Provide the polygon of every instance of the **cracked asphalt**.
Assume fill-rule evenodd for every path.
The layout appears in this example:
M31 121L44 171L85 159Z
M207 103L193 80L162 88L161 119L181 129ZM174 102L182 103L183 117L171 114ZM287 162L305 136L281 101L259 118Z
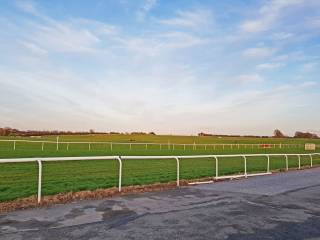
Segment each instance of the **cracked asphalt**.
M280 239L320 239L320 167L306 170L281 173L238 180L192 186L160 192L130 195L102 200L84 201L45 208L23 210L0 215L0 240L37 239L142 239Z

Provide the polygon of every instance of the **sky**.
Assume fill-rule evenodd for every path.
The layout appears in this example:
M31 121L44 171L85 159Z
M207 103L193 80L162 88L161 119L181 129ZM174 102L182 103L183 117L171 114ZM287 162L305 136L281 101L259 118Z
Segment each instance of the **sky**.
M218 1L210 0L80 0L30 1L0 0L0 125L23 129L54 130L85 130L130 132L135 131L153 131L160 134L196 134L200 132L223 134L240 134L271 135L276 127L291 136L296 130L320 133L320 0L230 0Z

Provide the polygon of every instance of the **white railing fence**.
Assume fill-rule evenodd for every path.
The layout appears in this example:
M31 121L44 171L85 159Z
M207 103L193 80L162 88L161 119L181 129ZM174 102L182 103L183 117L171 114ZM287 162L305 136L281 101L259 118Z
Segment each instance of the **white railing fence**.
M46 145L50 144L54 144L57 151L61 150L61 146L65 146L65 150L69 151L70 147L73 145L87 145L87 150L90 151L92 150L94 145L104 145L103 149L113 151L115 146L127 146L127 150L132 150L134 146L143 146L146 151L149 146L157 146L158 150L174 150L178 148L181 150L200 150L214 150L218 149L222 150L245 149L279 149L304 148L304 144L275 143L206 143L169 143L164 143L130 142L85 142L57 141L41 140L24 140L14 139L8 140L0 139L0 142L4 142L11 143L14 151L18 149L18 143L39 143L38 149L44 152ZM319 148L320 144L315 147Z
M82 157L61 157L39 158L26 158L4 159L0 159L0 163L19 163L38 162L38 191L37 195L39 204L41 201L42 179L42 162L65 161L71 161L106 160L117 160L119 164L118 175L118 191L121 192L122 182L122 160L129 159L140 159L138 160L149 159L172 159L176 161L176 185L179 186L180 182L180 159L192 159L207 158L211 158L215 160L215 171L213 174L215 179L219 179L241 177L257 176L258 175L271 174L270 169L270 157L278 156L279 157L284 157L287 171L289 169L288 158L290 156L296 156L298 159L298 168L301 169L301 156L310 156L310 166L313 167L313 156L320 156L320 153L313 153L311 154L245 154L223 155L202 155L180 156L104 156ZM243 160L243 174L235 175L219 176L219 160L223 158L229 158L232 157L241 157ZM251 173L251 174L247 172L247 157L267 157L267 162L266 171L258 173Z

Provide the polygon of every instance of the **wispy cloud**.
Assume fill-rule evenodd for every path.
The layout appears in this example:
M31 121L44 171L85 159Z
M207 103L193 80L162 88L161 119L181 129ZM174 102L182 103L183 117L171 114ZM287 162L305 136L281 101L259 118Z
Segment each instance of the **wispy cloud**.
M286 64L277 62L275 63L264 63L257 65L257 68L263 70L268 70L277 69L282 67Z
M294 35L293 33L283 32L277 32L273 34L272 35L272 39L276 40L277 41L282 40L286 40L291 38L295 36Z
M317 67L315 66L320 65L316 62L310 62L303 64L301 68L303 72L308 72L312 71Z
M277 49L276 48L264 47L258 47L254 48L250 48L243 51L243 55L246 57L255 58L266 58L271 56L275 53Z
M35 15L38 15L38 10L37 10L35 2L26 0L25 1L21 0L19 0L15 2L17 7L21 10L28 13Z
M25 47L33 53L37 55L47 55L48 51L47 51L44 49L43 49L37 45L33 43L25 41L20 41L20 44Z
M197 46L205 45L210 43L210 39L202 37L198 37L197 35L190 33L176 31L159 33L145 37L130 37L123 35L118 38L118 47L125 49L131 52L136 52L134 53L150 56L164 55L181 49L186 49Z
M245 75L240 75L235 77L232 79L233 81L234 82L242 84L256 83L260 83L264 82L264 80L260 75L256 74L243 74Z
M256 17L252 19L245 21L240 25L240 29L245 32L250 33L257 33L262 32L268 30L276 25L275 23L284 15L286 10L291 8L296 7L307 5L317 5L316 1L300 0L271 0L268 1L258 9L258 13Z
M89 30L85 29L78 29L75 27L68 24L56 23L48 24L47 26L39 25L36 26L36 30L33 36L29 36L31 40L39 45L49 50L61 52L89 52L93 50L93 46L101 40L96 36Z
M138 10L137 15L138 20L142 21L143 20L144 20L149 11L150 11L156 6L157 2L157 0L145 0L145 1L142 7Z
M320 17L311 17L313 18L309 18L306 22L307 26L312 29L317 30L318 30L319 33L320 25Z
M211 25L213 24L214 20L212 12L210 10L196 9L198 10L188 11L179 11L176 13L176 17L172 18L159 20L160 23L170 26L174 27L193 28L200 28L200 29L206 26Z

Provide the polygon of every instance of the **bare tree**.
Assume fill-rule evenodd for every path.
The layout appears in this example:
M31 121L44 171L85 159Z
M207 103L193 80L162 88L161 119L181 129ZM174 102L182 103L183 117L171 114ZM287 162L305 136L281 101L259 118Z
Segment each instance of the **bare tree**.
M275 129L274 132L274 137L278 138L282 138L286 136L278 129Z
M297 131L294 136L296 138L319 138L316 134L307 132L303 132Z

